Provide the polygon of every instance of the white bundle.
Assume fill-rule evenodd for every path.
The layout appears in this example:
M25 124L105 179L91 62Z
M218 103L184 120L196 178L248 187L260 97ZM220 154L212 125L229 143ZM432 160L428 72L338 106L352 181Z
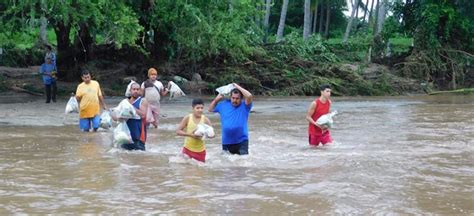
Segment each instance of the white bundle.
M131 97L131 86L133 83L137 83L133 80L131 80L129 84L127 86L125 93L125 97Z
M101 114L100 119L101 117L100 122L100 127L106 129L110 129L108 128L112 127L112 119L109 111L105 111Z
M71 96L71 97L68 102L65 109L65 114L72 113L77 113L79 112L79 108L78 103L75 96Z
M133 118L134 119L140 119L136 112L135 107L131 104L129 103L128 99L123 99L116 108L112 108L112 113L116 119L115 120L119 119L124 120Z
M225 96L229 96L232 90L236 88L235 87L234 84L227 84L229 85L222 86L216 89L216 91L220 94Z
M130 131L126 123L127 122L120 122L114 130L113 137L113 146L115 147L119 147L123 144L128 144L133 142L130 132Z
M321 116L316 122L319 125L324 126L328 126L326 127L331 128L333 124L333 119L332 119L337 113L337 111L334 111L327 114Z
M170 93L170 99L181 96L185 96L185 94L180 88L177 84L172 81L171 80L168 84L169 89Z
M202 136L204 140L204 138L211 138L215 136L214 130L213 127L210 126L206 124L198 124L196 130L194 131L194 135L198 136Z

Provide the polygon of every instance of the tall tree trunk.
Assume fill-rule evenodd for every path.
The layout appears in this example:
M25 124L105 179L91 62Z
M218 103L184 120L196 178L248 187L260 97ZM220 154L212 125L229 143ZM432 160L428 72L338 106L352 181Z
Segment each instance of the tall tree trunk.
M323 30L323 26L324 10L324 6L323 2L324 4L323 0L321 3L320 12L319 27L318 31L322 36Z
M356 5L358 5L360 0L355 0L355 2L356 3L352 4L352 9L351 16L348 23L346 27L345 33L343 39L342 43L347 43L347 42L350 32L351 31L354 18L355 15L358 8Z
M382 1L379 7L378 13L377 24L377 28L375 34L378 35L382 30L385 19L386 14L386 10L387 0L382 0Z
M78 34L76 38L75 45L76 50L81 51L77 53L76 57L81 63L85 63L89 61L90 59L94 58L93 45L94 40L93 39L90 32L88 23L84 22L79 24L79 28Z
M317 22L318 8L319 4L318 0L316 0L314 12L313 19L312 33L314 34L316 32Z
M330 18L330 14L331 10L330 3L331 5L330 1L327 2L326 11L326 20L325 31L324 35L327 40L329 37L329 32Z
M375 0L372 0L371 3L371 5L368 19L367 24L368 22L368 29L371 29L369 28L373 15L373 8Z
M379 10L379 4L380 6L379 2L380 4L379 0L377 0L376 6L374 7L376 7L374 16L373 31L373 35L375 35L377 31L378 16Z
M272 0L266 0L265 9L264 29L264 35L263 42L266 43L267 43L268 36L269 22L270 15L271 11L271 6Z
M276 41L278 42L282 40L284 31L286 17L288 6L289 0L283 0L283 2L280 17L279 24L277 32L277 37Z
M368 10L368 8L369 0L366 0L366 2L364 10L364 15L362 21L364 22L365 21Z
M47 35L47 18L46 20L47 5L46 0L42 0L40 3L42 14L41 13L40 24L40 40L42 44L48 44Z
M357 19L359 14L359 10L360 2L357 0L356 0L355 4L357 5L354 6L356 10L355 18Z
M303 38L305 40L307 40L309 37L311 29L311 18L310 16L311 12L310 8L311 0L305 0L304 5L304 21Z
M69 36L71 28L70 24L65 24L62 20L55 23L53 27L56 35L57 49L57 56L56 63L60 72L58 75L61 78L65 78L68 80L73 80L75 74L65 74L66 68L70 68L76 64L74 50L72 48Z

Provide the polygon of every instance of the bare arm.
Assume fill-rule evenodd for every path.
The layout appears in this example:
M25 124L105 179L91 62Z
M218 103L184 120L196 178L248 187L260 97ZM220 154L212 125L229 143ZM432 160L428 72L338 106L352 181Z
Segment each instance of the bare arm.
M187 123L189 120L189 115L188 115L184 117L180 123L176 131L176 134L179 136L186 136L198 139L202 138L200 137L202 136L197 136L193 134L195 133L188 133L185 131L183 130L187 127Z
M210 112L214 112L214 110L218 102L223 99L224 96L220 94L218 94L214 100L210 103L208 110Z
M320 125L316 123L317 122L313 120L312 115L313 115L315 111L317 106L315 101L313 101L310 106L307 113L306 118L309 123L315 125L315 126L320 128L324 131L327 130L327 127L323 126Z
M106 110L107 108L106 104L105 103L104 97L102 95L100 96L99 97L99 101L103 109Z
M253 95L247 90L242 87L236 83L233 83L233 84L238 90L242 92L244 98L247 106L248 105L251 103L252 103L253 99Z
M148 102L143 98L139 109L136 109L137 114L143 119L144 118L146 118L146 115L148 107Z
M311 124L318 126L314 120L312 119L312 115L313 115L316 109L316 102L313 101L310 105L307 112L306 116L306 120Z

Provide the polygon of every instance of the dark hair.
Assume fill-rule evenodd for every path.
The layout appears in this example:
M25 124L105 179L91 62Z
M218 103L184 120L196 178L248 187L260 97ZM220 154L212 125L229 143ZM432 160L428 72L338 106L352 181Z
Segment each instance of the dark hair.
M241 91L235 88L236 89L234 89L231 91L231 95L236 94L240 94L240 97L244 96L243 95Z
M192 105L193 109L196 105L204 105L204 101L202 99L198 98L194 99L192 101Z
M84 76L89 74L90 75L91 74L89 70L87 69L83 69L81 72L81 76Z
M154 87L154 84L150 81L152 80L148 79L144 82L144 86L145 88Z
M52 50L52 46L48 44L46 45L45 45L48 50Z
M319 86L320 91L324 91L326 89L331 89L331 86L328 84L323 84Z

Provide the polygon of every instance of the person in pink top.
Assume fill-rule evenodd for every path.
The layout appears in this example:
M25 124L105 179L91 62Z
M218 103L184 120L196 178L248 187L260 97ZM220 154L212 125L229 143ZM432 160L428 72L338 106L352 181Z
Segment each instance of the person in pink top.
M331 100L330 101L331 92L331 88L329 84L324 84L320 86L320 90L321 96L312 102L309 107L307 113L306 118L309 123L308 133L309 137L309 144L315 146L322 144L324 145L333 142L329 129L325 126L319 125L316 122L321 116L330 112Z

